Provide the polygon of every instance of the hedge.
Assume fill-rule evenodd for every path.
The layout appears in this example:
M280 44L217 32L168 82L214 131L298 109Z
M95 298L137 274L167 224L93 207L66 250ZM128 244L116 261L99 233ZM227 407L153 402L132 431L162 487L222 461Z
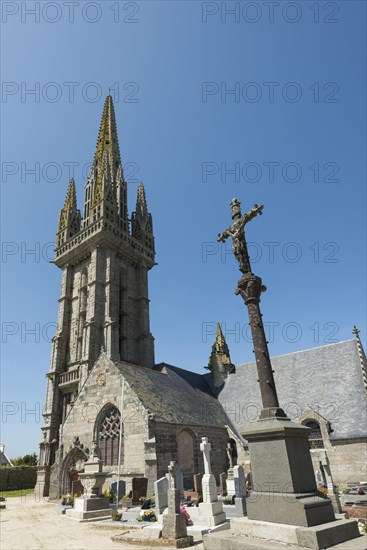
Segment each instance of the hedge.
M4 467L0 467L0 491L7 491L25 489L33 488L36 484L37 472L37 466L22 466L16 467L6 466Z

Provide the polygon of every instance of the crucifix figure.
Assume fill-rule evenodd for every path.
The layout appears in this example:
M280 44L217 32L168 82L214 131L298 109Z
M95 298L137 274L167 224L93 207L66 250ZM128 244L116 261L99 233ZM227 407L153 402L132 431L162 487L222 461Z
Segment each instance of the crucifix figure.
M232 199L230 204L232 208L232 218L235 222L222 233L218 235L218 241L224 243L228 237L232 237L232 249L236 258L239 263L239 268L242 273L252 272L247 247L247 245L244 234L244 226L255 217L258 215L262 215L263 205L259 205L255 204L253 209L244 215L241 215L240 202L236 199Z
M232 238L232 249L239 264L239 269L243 274L234 293L241 295L248 309L249 318L256 361L263 407L260 418L272 418L277 417L286 418L284 411L280 408L276 390L270 358L259 304L261 295L266 289L262 282L261 278L252 273L250 260L248 252L244 229L245 225L257 216L262 214L264 205L256 205L247 213L242 216L240 202L234 198L231 202L233 224L223 232L218 235L218 241L224 243L228 238Z

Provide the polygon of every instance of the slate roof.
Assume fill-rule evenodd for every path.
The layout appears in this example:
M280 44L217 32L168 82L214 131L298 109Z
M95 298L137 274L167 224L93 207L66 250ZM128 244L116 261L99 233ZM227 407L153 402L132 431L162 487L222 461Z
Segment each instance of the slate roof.
M155 421L162 422L193 425L202 425L224 427L228 422L221 405L214 397L196 387L195 379L200 387L207 387L203 376L180 369L166 365L160 365L161 370L151 369L122 362L115 362L115 364L146 409L155 415ZM186 379L191 380L190 384Z
M213 394L210 383L203 374L201 374L183 369L166 363L160 363L153 368L156 370L162 370L163 368L167 368L171 371L175 372L189 384L194 388L209 394L211 395Z
M339 439L367 437L367 422L366 399L356 340L354 339L272 358L275 380L280 404L291 419L297 419L307 406L316 411L331 423L330 439ZM217 397L240 434L250 426L260 409L260 393L255 361L236 366L236 373L230 374Z

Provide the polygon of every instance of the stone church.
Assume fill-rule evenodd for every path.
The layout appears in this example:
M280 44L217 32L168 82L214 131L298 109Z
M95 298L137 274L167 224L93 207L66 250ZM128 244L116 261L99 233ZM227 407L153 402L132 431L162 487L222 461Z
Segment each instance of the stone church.
M53 338L40 447L37 487L42 495L55 498L74 489L85 463L92 453L102 458L109 485L116 482L119 455L121 460L120 473L127 493L133 477L147 477L149 494L153 493L153 482L164 475L171 460L178 462L186 488L191 488L193 474L204 470L199 445L202 437L208 437L212 448L212 469L216 478L229 468L229 459L250 469L250 459L246 443L241 434L259 416L260 402L255 363L234 366L220 326L209 358L208 373L196 374L165 363L154 364L154 339L150 331L148 287L148 271L155 266L155 248L152 219L148 209L143 183L138 186L136 208L129 220L127 205L127 187L121 163L113 102L109 95L105 102L93 164L85 186L83 217L77 207L75 181L71 179L59 218L54 263L61 269L62 277L56 334ZM311 427L310 447L327 451L336 482L341 484L365 479L367 366L362 344L357 331L355 339L273 358L276 382L281 403L288 416ZM315 454L315 471L320 466Z

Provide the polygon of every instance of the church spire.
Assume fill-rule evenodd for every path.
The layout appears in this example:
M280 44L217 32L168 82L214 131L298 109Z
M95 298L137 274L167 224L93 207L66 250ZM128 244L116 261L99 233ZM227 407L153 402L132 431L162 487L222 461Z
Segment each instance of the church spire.
M208 366L204 367L212 372L213 382L214 387L219 387L223 385L225 380L230 373L234 372L235 368L231 362L229 349L222 331L220 323L218 323L216 337L209 360Z
M132 236L141 241L145 241L145 245L154 252L154 241L153 234L152 217L148 210L144 186L141 181L138 186L136 208L135 212L132 213L131 223L132 229Z
M99 165L103 159L104 152L107 152L110 158L110 161L114 160L117 164L115 165L116 169L121 162L117 132L115 113L112 97L110 95L106 97L99 132L94 159L94 165Z
M68 239L77 233L80 229L80 225L81 219L80 212L77 208L77 203L75 183L74 179L72 178L69 183L64 206L61 210L59 216L58 228L56 240L56 246L58 247L64 243Z
M83 223L84 227L88 226L102 217L106 217L126 231L128 230L127 223L127 202L126 183L124 179L121 162L114 107L112 98L109 94L105 101L102 116L92 168L85 187L85 197L84 218Z
M74 178L71 178L68 188L65 201L63 210L70 209L76 209L77 206L76 191Z

